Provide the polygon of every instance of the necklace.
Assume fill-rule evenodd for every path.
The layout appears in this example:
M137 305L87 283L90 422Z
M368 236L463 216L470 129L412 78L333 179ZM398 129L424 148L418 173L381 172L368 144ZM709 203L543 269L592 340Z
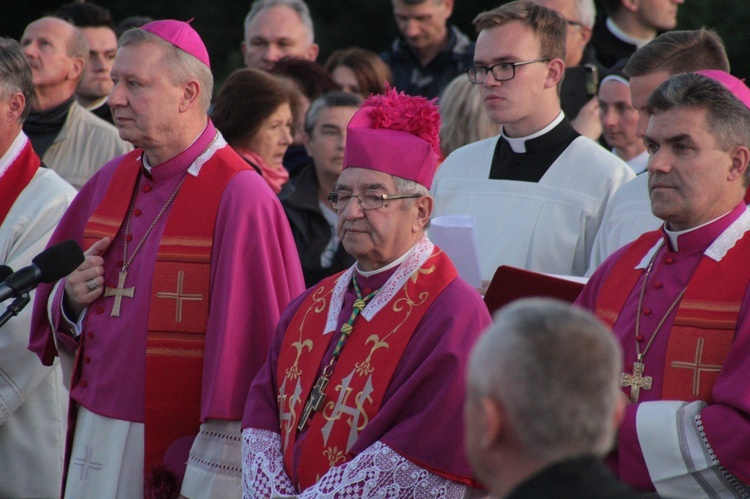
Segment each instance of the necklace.
M645 368L643 360L655 338L668 317L684 295L687 287L683 288L659 322L644 348L643 352L640 351L640 342L644 339L640 333L640 320L647 282L657 256L663 246L663 242L655 252L647 267L641 287L637 309L635 328L635 339L636 361L633 365L633 374L622 373L621 380L621 387L631 387L631 392L630 397L631 403L637 403L638 401L640 390L651 390L653 378L650 376L643 376Z
M341 326L339 339L333 353L330 361L323 370L316 382L303 409L297 429L301 432L305 427L309 419L313 413L318 411L322 406L326 398L324 391L329 381L342 350L353 330L353 323L370 299L376 295L380 288L363 297L359 286L356 279L356 272L352 272L352 281L357 297L354 303L352 312L347 322Z
M121 304L124 297L133 298L135 291L135 287L125 288L125 283L127 276L127 270L142 247L148 237L160 219L174 200L184 182L187 175L182 178L162 208L144 234L129 257L128 256L128 244L129 240L132 215L136 197L140 186L141 175L139 173L135 188L128 210L125 229L125 234L123 248L123 263L122 268L119 274L117 287L105 287L104 297L108 297L115 296L115 301L110 316L116 317L120 315Z

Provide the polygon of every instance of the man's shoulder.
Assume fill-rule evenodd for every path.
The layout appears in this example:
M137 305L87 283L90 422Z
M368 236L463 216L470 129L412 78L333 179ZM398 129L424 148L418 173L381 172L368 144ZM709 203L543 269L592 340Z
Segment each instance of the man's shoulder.
M72 127L77 126L82 128L87 133L99 133L109 135L115 135L120 141L118 129L112 124L97 116L92 112L84 108L76 102L71 105L70 112L70 118L68 126Z
M73 186L62 178L54 171L48 168L41 167L37 171L31 181L24 190L24 194L27 190L34 193L34 196L62 195L70 201L75 196L77 192Z
M635 177L632 169L621 159L594 141L584 136L579 136L568 146L563 154L570 153L570 166L578 166L584 169L587 175L599 174L608 177L619 177L626 181Z
M441 177L468 176L475 170L481 170L482 174L489 174L491 160L500 135L492 137L468 144L460 147L455 150L442 162L437 171L436 176L436 181Z

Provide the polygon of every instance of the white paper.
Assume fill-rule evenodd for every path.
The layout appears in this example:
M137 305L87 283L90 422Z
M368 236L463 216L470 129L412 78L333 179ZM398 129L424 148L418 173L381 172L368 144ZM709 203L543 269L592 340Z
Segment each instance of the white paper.
M429 236L432 242L443 250L453 262L462 278L473 287L478 289L482 287L481 275L476 228L473 217L465 215L446 215L432 219L429 231Z

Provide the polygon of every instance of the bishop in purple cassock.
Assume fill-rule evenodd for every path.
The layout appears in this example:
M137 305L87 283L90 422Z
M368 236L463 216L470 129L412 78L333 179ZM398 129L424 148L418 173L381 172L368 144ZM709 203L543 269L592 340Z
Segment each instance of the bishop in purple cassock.
M649 191L653 213L666 222L660 230L647 233L609 257L593 274L576 303L592 311L611 327L623 347L625 368L620 382L629 402L610 463L622 480L641 490L655 490L664 497L742 497L750 491L750 396L747 380L750 373L750 265L750 212L743 200L747 183L750 137L749 89L739 80L719 70L673 76L653 92L647 104L651 116L645 138L649 155Z
M301 497L381 497L461 497L471 488L477 486L463 450L462 419L465 372L471 347L491 319L478 293L459 277L450 259L425 236L425 226L433 209L429 191L437 161L437 108L423 98L409 97L390 89L386 96L371 97L348 124L344 167L336 189L329 198L339 215L338 229L344 248L358 260L349 270L324 280L293 301L281 318L267 361L251 387L243 420L243 477L245 498L297 494Z
M112 72L116 86L109 100L120 134L139 148L103 166L81 190L53 236L51 243L73 238L87 248L86 261L64 281L38 290L30 346L46 364L59 354L73 371L69 389L73 403L65 489L66 497L144 497L144 493L159 497L230 497L238 495L240 472L239 425L249 385L265 359L280 312L304 287L296 250L281 205L261 177L230 148L207 117L211 78L207 53L197 33L184 21L155 21L122 37Z

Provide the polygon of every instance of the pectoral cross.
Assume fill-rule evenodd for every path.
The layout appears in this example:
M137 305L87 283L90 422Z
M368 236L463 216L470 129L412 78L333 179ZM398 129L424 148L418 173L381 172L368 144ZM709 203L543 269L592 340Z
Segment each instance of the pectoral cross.
M326 397L324 392L330 379L323 373L318 379L312 390L302 413L299 423L297 427L298 431L302 431L307 424L308 420L314 412L316 412L321 409Z
M621 387L631 387L630 401L634 404L638 402L639 393L641 389L650 390L652 386L652 376L643 376L645 365L640 361L640 357L633 365L633 374L622 373L621 380Z
M124 288L125 282L127 275L127 271L124 270L119 273L118 284L116 288L106 287L104 295L106 297L115 296L115 302L111 312L110 316L116 317L120 315L121 302L123 297L133 298L135 289L135 287L128 288Z

